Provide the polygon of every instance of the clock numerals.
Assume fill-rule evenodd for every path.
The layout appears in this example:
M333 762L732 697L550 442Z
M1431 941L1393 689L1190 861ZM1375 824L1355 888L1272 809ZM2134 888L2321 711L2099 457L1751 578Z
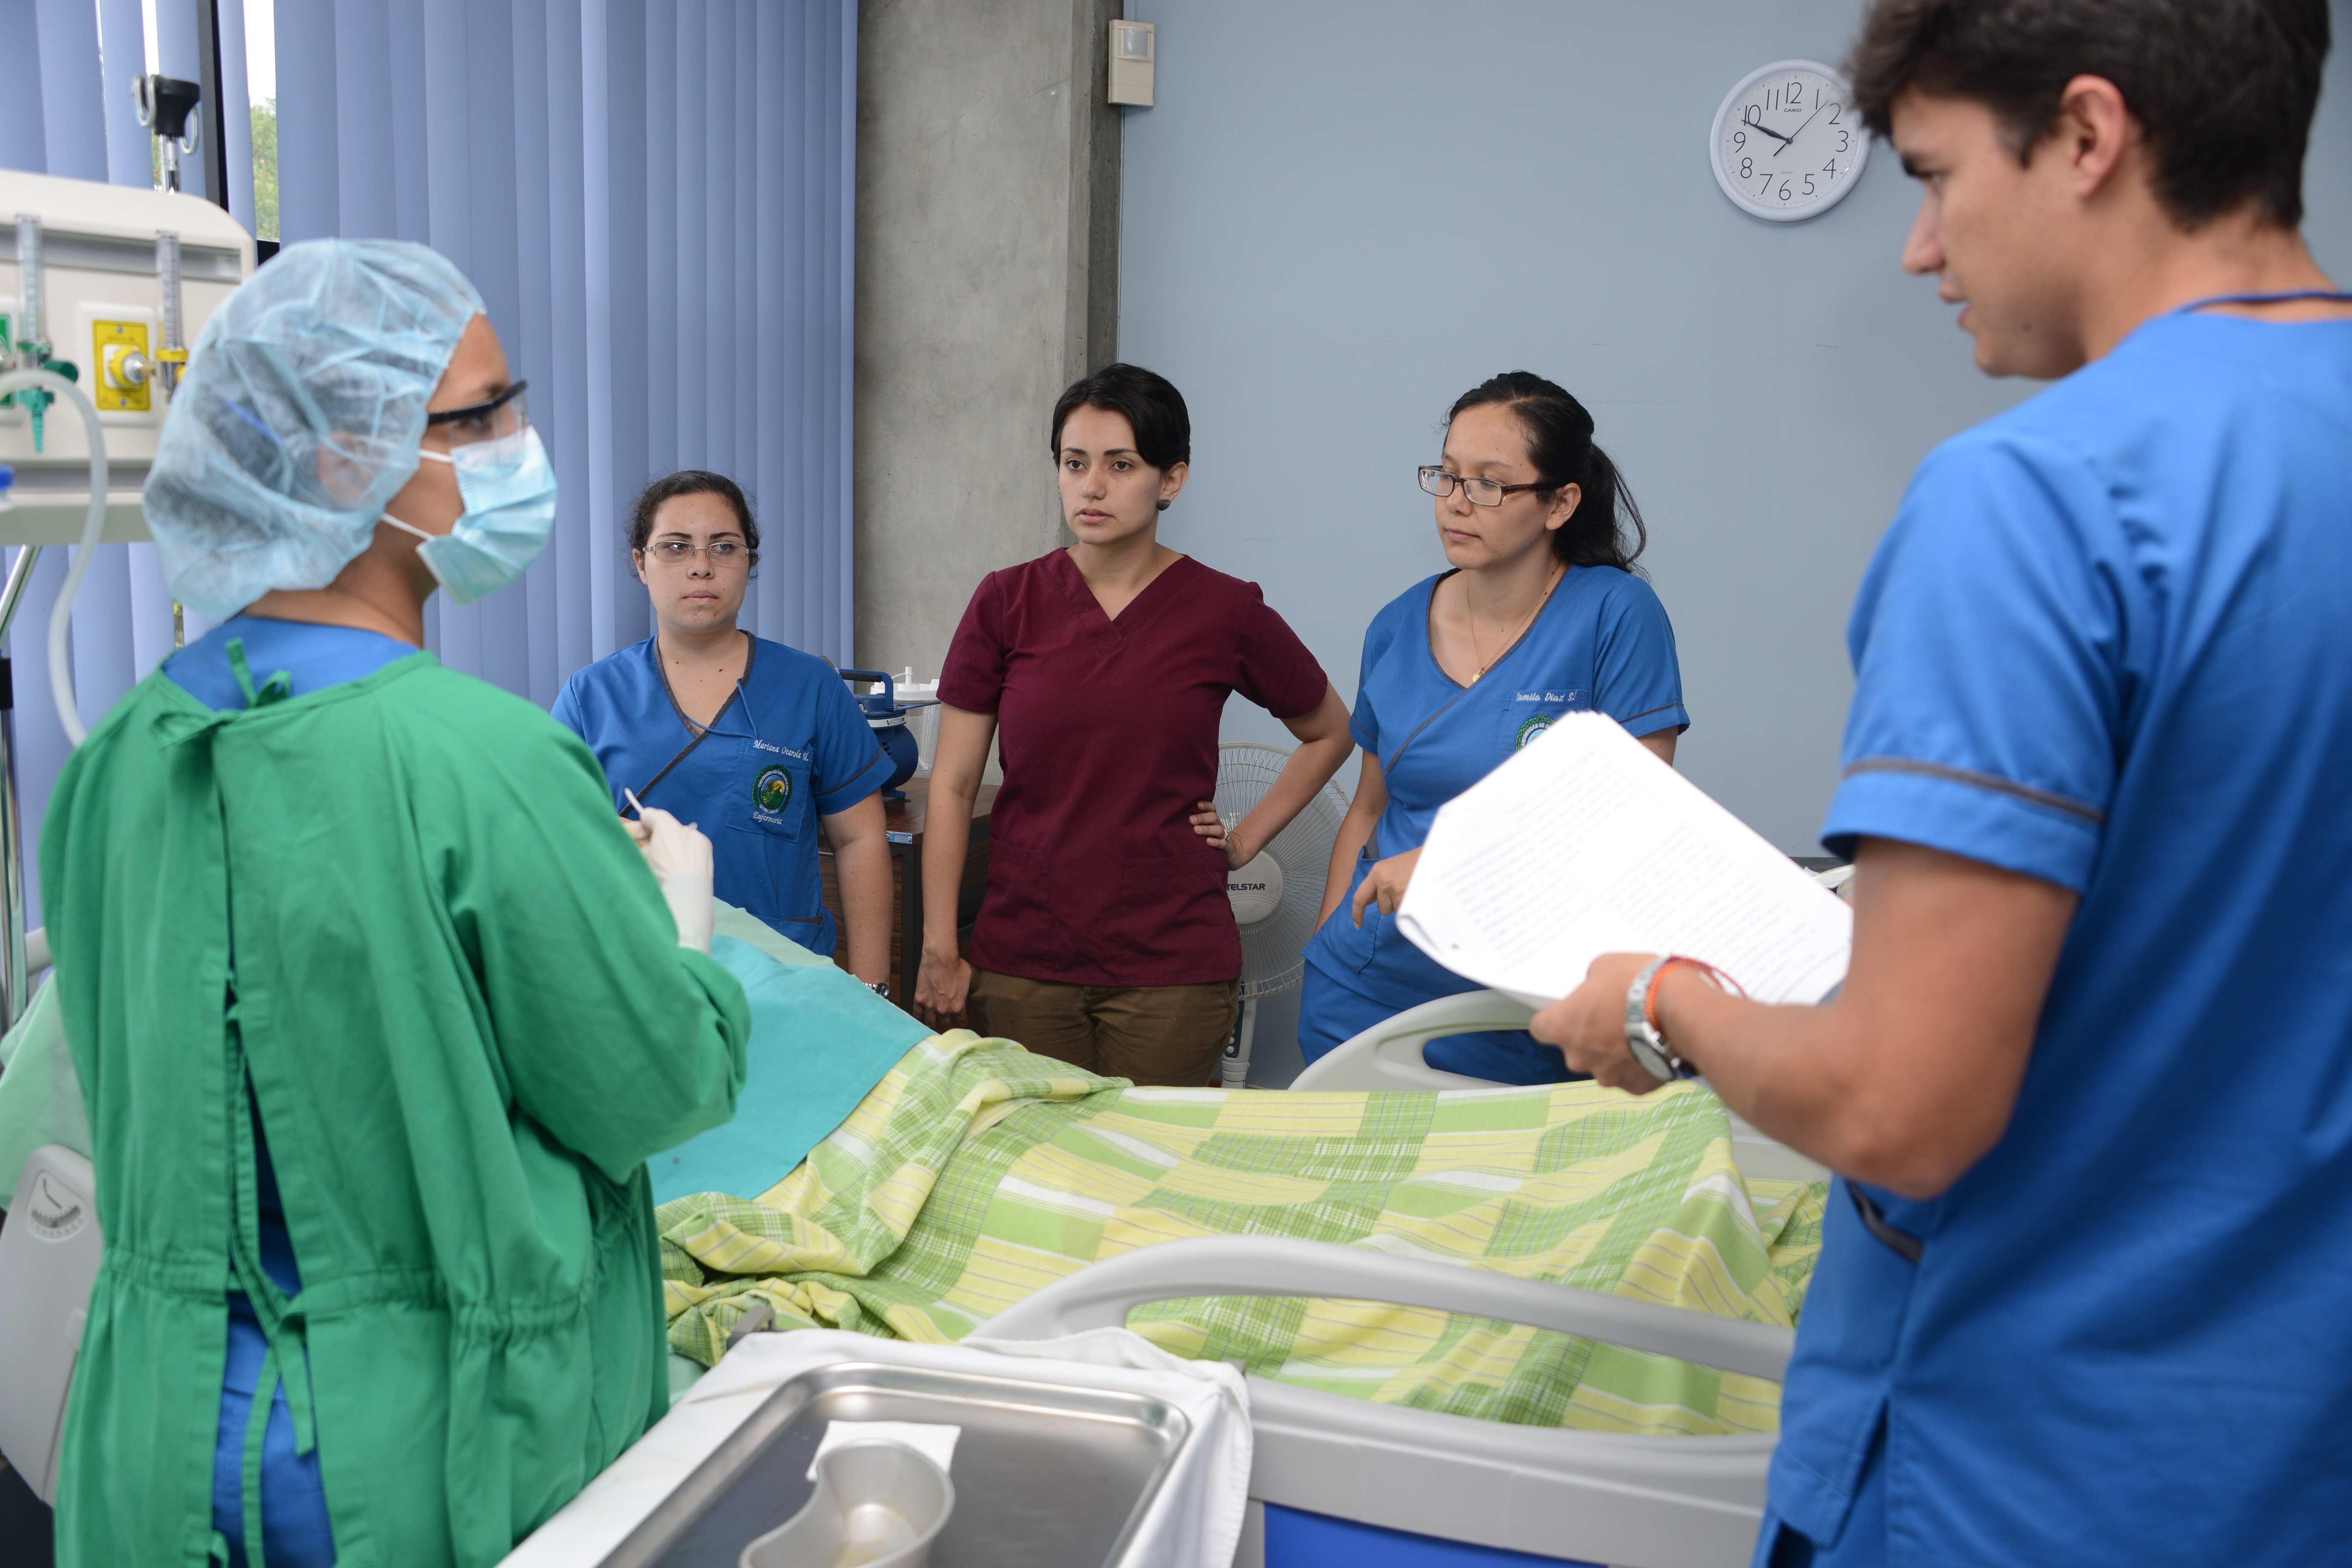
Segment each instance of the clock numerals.
M1769 218L1786 219L1811 216L1837 202L1863 170L1869 149L1844 86L1832 68L1811 61L1792 60L1759 69L1735 88L1717 112L1714 174L1728 197L1750 213Z

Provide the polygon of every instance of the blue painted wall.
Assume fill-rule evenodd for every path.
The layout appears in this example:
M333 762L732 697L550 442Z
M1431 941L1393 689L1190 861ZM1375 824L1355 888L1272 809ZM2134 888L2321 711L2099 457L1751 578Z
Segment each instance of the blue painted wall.
M1916 193L1884 146L1843 204L1811 222L1780 226L1747 217L1720 195L1705 159L1714 110L1748 70L1784 57L1839 60L1861 8L1852 0L1685 0L1630 5L1600 0L1132 0L1129 15L1158 24L1157 106L1125 111L1120 355L1168 374L1186 394L1195 422L1193 478L1162 532L1173 546L1260 583L1352 699L1361 630L1380 605L1444 563L1412 468L1435 458L1444 412L1456 395L1496 370L1527 367L1558 379L1588 403L1652 524L1646 565L1676 625L1693 724L1680 752L1685 773L1786 851L1814 854L1851 688L1842 633L1853 589L1916 463L1934 444L2035 390L1979 376L1948 309L1895 265ZM2352 280L2352 4L2336 0L2336 49L2308 167L2309 235L2324 265ZM1236 702L1226 715L1228 739L1288 740L1263 713Z

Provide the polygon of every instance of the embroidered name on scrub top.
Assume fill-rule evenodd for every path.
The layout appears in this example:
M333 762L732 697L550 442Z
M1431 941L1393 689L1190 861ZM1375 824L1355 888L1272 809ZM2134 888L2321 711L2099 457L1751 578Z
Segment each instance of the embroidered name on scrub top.
M1517 692L1513 700L1517 703L1542 703L1544 707L1519 719L1513 740L1513 751L1522 750L1543 733L1566 711L1588 710L1591 705L1583 690Z

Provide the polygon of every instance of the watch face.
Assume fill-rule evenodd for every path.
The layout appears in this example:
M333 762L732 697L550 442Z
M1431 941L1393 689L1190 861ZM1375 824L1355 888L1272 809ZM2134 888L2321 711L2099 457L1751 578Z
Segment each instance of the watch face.
M1759 68L1733 89L1717 110L1710 138L1710 159L1718 184L1734 204L1753 215L1771 221L1791 221L1817 215L1841 200L1858 180L1868 156L1870 138L1851 101L1850 90L1832 68L1807 60L1787 60Z
M1641 1066L1662 1082L1673 1082L1677 1076L1665 1055L1647 1040L1629 1036L1628 1044L1630 1052Z

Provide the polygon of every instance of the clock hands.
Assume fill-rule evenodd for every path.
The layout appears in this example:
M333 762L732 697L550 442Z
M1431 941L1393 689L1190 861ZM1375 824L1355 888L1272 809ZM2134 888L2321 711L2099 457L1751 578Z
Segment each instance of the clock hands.
M1716 156L1711 160L1713 176L1730 203L1757 217L1782 222L1811 216L1848 195L1870 152L1871 141L1859 121L1852 92L1833 67L1794 58L1754 70L1733 85L1716 108Z
M1816 109L1799 128L1798 132L1789 136L1780 138L1783 144L1781 148L1776 148L1772 155L1776 158L1786 146L1792 144L1797 136L1801 136L1803 130L1811 124L1812 119L1817 118L1824 105L1817 105ZM1770 134L1779 134L1767 132ZM1763 129L1759 124L1759 129Z

